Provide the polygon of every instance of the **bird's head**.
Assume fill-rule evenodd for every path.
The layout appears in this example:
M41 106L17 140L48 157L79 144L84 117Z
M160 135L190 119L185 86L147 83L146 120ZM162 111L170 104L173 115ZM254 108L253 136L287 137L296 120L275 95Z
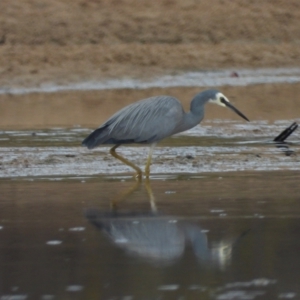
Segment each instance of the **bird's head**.
M226 102L229 103L229 101L227 97L225 95L218 91L213 91L215 92L211 94L211 98L209 100L210 103L213 103L221 106L226 107Z
M219 105L223 107L227 107L234 111L237 114L244 119L248 121L250 120L236 108L231 104L226 96L220 92L218 91L213 91L209 100L210 103L213 103Z

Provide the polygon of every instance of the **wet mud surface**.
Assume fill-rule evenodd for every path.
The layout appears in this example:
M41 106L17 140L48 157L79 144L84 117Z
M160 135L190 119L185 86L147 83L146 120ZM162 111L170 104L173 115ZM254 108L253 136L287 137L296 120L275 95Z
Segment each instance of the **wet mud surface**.
M271 125L264 121L248 123L249 124L232 121L206 121L200 126L181 134L177 135L162 142L155 148L151 169L151 175L174 174L181 174L235 171L248 171L259 170L263 171L282 170L296 170L300 168L299 150L300 146L300 136L297 130L288 138L284 144L278 144L272 141L283 129L290 125L290 121L282 121ZM0 134L0 155L1 159L0 172L0 177L65 176L116 175L130 175L134 171L114 158L109 153L110 147L105 146L90 150L80 146L81 142L91 130L80 128L62 129L27 131L6 131ZM130 145L118 148L117 152L129 159L143 169L148 155L149 147L145 146L134 147Z

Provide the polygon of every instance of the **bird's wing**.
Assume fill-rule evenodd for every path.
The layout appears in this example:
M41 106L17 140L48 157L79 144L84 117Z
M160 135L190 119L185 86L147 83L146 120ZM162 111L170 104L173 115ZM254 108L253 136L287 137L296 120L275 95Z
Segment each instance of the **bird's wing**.
M113 141L121 141L135 143L151 143L160 140L173 134L174 130L181 120L184 112L181 103L176 98L168 96L159 96L145 99L132 104L124 108L111 117L108 121L103 124L100 128L107 128L108 137Z

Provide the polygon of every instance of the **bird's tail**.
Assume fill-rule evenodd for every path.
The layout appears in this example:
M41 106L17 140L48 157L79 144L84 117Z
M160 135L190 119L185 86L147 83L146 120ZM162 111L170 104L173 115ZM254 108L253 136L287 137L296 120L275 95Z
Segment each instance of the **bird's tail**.
M108 133L107 126L106 126L98 128L94 131L88 136L83 140L82 145L87 147L88 149L92 149L101 144L105 143L106 139L107 141Z

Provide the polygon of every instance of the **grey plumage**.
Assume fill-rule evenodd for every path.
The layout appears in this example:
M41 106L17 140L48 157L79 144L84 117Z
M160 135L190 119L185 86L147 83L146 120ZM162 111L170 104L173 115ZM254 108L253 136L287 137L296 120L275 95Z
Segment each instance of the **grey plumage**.
M85 145L90 149L91 149L101 144L111 144L146 143L151 143L164 138L172 133L175 127L177 122L174 123L174 118L180 119L184 112L180 102L175 98L167 96L161 96L157 97L153 97L142 100L125 107L116 113L101 126L83 141L83 145ZM156 121L152 122L154 116Z
M125 107L116 113L97 129L90 134L82 143L85 146L90 150L102 144L111 144L116 146L111 149L111 154L137 170L141 174L140 170L137 166L136 168L125 159L121 159L119 155L115 154L115 150L120 144L139 143L148 143L153 144L163 139L172 135L189 129L195 126L201 122L204 116L204 106L209 101L216 104L229 107L246 120L248 120L245 116L229 103L228 99L221 93L217 90L207 90L197 94L192 100L190 106L190 111L186 113L183 109L181 102L176 98L169 96L157 96L141 100ZM147 167L150 164L150 160L148 159Z
M86 146L90 149L102 144L117 144L140 143L152 143L160 140L179 132L190 129L200 123L204 116L204 104L219 91L213 90L208 90L195 96L191 103L191 112L185 113L179 100L170 96L157 96L141 100L125 107L116 113L84 140L82 144Z

